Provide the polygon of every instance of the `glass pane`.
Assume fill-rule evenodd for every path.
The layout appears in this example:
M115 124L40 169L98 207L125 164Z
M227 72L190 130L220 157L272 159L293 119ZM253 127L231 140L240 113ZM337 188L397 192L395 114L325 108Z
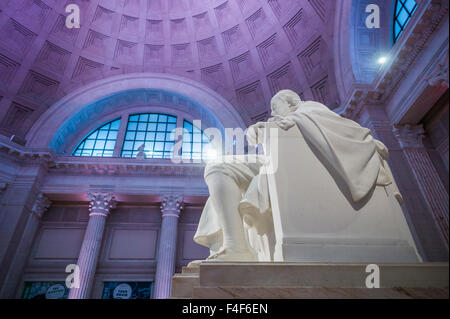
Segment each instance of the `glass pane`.
M136 131L137 129L137 123L131 122L128 124L128 130Z
M395 13L394 20L394 31L393 29L394 37L394 42L399 38L406 26L410 20L417 7L417 2L414 0L397 0Z
M165 133L157 133L156 136L156 141L164 141L165 139Z
M416 6L416 4L414 0L407 0L404 5L409 12L412 13L413 13L414 10Z
M201 153L202 149L202 145L199 143L194 143L193 146L193 152L196 152Z
M174 144L170 143L166 143L168 144L165 144L165 151L173 151Z
M108 131L106 130L107 131L103 130L100 130L97 137L99 139L106 139L108 135Z
M170 132L171 132L176 129L176 124L168 124L167 127L167 131Z
M147 130L150 131L156 131L157 129L157 124L155 123L149 123L148 126Z
M127 140L134 140L136 136L136 132L130 131L131 132L127 132L125 138Z
M145 140L146 133L144 132L138 132L136 135L136 140L143 141Z
M185 121L184 126L185 131L183 135L183 139L182 156L183 159L193 159L191 160L206 159L207 157L206 150L208 145L210 145L210 141L209 137L202 132L198 127L194 127L192 123Z
M120 125L120 121L115 121L111 123L110 129L113 130L119 130Z
M125 150L129 151L127 150L131 150L133 149L134 141L128 141L124 143L124 147L123 148L125 152Z
M147 129L147 123L139 123L138 128L139 131L146 131Z
M162 151L164 148L164 143L162 142L156 142L155 145L155 151Z
M133 115L129 117L129 122L137 122L139 119L139 115Z
M165 124L158 124L157 129L157 131L162 132L162 131L166 131L167 125Z
M105 147L105 140L97 140L96 144L95 145L95 150L99 151L103 151Z
M120 126L120 118L111 122L104 124L93 132L88 135L77 147L73 152L72 155L77 156L113 156L113 150L114 150L117 138L117 131Z
M149 114L141 114L139 118L140 123L141 122L143 122L147 123L149 118Z
M199 143L202 141L202 135L198 134L194 134L193 139L194 142Z
M96 139L98 135L98 131L100 130L96 130L96 131L92 133L92 134L88 136L88 139Z
M133 115L138 118L138 123L129 122L122 151L122 156L136 156L138 148L145 143L144 150L145 153L148 158L163 158L172 157L167 155L172 152L174 139L167 131L167 122L174 123L169 125L170 130L176 129L176 117L163 114L156 114L145 113ZM130 143L134 141L134 145ZM133 132L134 129L138 132Z
M87 140L84 144L84 148L87 149L93 149L95 144L95 140Z
M154 141L156 136L156 133L154 132L150 132L146 133L146 140L149 141Z
M106 144L105 149L110 150L114 150L115 144L115 142L113 141L107 141Z

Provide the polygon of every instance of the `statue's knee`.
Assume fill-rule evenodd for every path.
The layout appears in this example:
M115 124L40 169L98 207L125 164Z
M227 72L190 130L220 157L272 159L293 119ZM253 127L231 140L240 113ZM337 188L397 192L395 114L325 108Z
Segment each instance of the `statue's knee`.
M205 177L205 181L208 186L208 187L212 193L220 194L224 194L230 191L231 190L236 188L237 184L234 179L227 174L222 171L218 170L213 172L212 172Z
M227 167L225 163L208 163L205 169L205 177L207 177L211 175L219 175L223 176L226 175Z

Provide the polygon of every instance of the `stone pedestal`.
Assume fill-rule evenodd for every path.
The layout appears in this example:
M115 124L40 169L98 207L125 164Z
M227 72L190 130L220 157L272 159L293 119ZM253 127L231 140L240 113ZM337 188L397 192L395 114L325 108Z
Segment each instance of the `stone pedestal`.
M272 162L273 174L268 174L268 180L276 241L274 261L281 262L379 262L392 263L417 262L421 260L417 254L411 234L400 206L394 194L393 184L386 187L376 186L369 195L358 203L354 203L346 185L324 158L307 143L297 126L285 131L277 128L275 124L271 124L266 133L265 150ZM270 138L271 134L278 134L278 138Z
M380 288L367 288L366 283L367 277L372 274L365 271L368 264L352 263L334 264L310 263L231 263L203 262L199 267L183 269L183 273L174 276L173 281L172 298L185 299L351 299L384 298L390 299L417 298L448 298L449 275L448 263L438 264L379 264L380 274Z
M176 244L177 240L178 224L178 219L183 206L183 196L163 196L162 199L161 213L162 211L162 221L157 258L157 268L153 296L154 299L165 299L170 297L172 277L175 271Z
M72 287L69 294L69 299L86 299L90 298L91 289L94 277L101 246L107 216L109 215L111 209L115 207L115 202L113 196L110 194L90 194L87 196L91 199L90 216L77 263L80 271L80 288Z

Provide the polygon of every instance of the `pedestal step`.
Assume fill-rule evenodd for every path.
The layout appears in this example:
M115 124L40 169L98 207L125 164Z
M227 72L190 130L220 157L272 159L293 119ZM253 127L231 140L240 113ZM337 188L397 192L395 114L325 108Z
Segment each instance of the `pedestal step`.
M172 279L172 294L171 299L189 299L193 297L193 286L199 286L199 267L184 267L181 274L176 274Z
M280 263L229 263L203 262L200 267L183 269L183 273L175 275L173 279L172 298L216 299L262 299L315 299L336 298L340 299L355 298L448 298L449 274L448 263L392 264L379 264L380 288L370 289L366 287L366 278L373 273L366 272L367 264L342 264Z
M312 287L308 288L302 287L194 287L193 292L193 299L449 299L449 293L447 288L382 288L378 289L356 288L324 288Z

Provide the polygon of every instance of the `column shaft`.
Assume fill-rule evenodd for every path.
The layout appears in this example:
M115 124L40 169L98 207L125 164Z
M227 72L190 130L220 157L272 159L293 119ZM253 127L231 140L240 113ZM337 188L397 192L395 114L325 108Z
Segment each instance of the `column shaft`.
M69 299L86 299L90 297L90 292L94 277L103 236L106 220L106 216L95 215L90 217L84 238L77 264L80 270L80 288L71 288L69 295Z
M94 279L96 269L102 241L107 216L108 216L111 209L115 207L115 202L113 196L110 194L89 194L87 198L91 199L90 212L91 210L90 216L77 263L79 270L79 287L72 287L69 293L69 299L87 299L91 297L91 290Z
M170 297L171 293L171 284L175 269L176 246L178 226L178 217L163 217L159 248L157 258L157 269L154 290L154 299L165 299Z
M398 125L394 127L394 132L402 149L404 155L419 186L421 192L426 201L441 232L448 249L449 233L449 195L432 161L428 152L423 143L423 139L425 135L425 131L422 125Z
M449 196L435 168L429 155L425 149L405 149L404 154L407 159L409 164L422 192L428 203L434 215L436 221L439 226L448 246L449 234Z
M163 197L162 214L162 219L161 230L157 258L157 268L154 286L153 299L165 299L171 297L171 290L172 278L175 272L175 266L178 226L178 220L180 212L182 208L182 197L178 196Z

